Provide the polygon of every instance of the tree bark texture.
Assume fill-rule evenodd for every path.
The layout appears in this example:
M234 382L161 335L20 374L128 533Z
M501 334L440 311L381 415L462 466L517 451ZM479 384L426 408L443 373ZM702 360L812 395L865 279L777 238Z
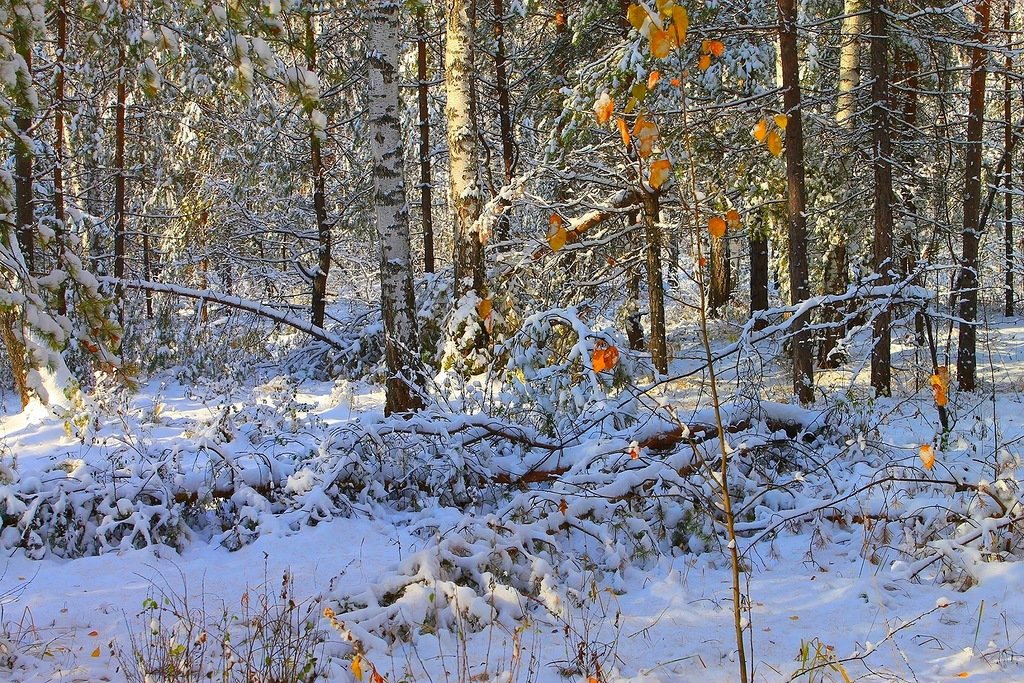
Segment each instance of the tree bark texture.
M657 195L645 195L643 215L646 237L646 255L648 298L650 322L650 331L649 348L655 369L662 375L668 375L668 359L663 277L663 271L661 262L662 232L659 224L660 210Z
M780 20L779 36L784 108L788 118L785 139L789 256L790 298L793 305L809 298L809 285L807 251L806 201L803 139L796 24L797 9L795 0L778 0ZM810 403L813 399L813 371L810 336L806 328L806 320L797 320L793 326L792 347L794 392L801 403Z
M313 205L317 228L317 269L313 279L311 302L311 323L319 328L324 326L327 292L327 286L332 254L332 232L327 213L325 189L325 170L322 158L322 143L321 136L326 133L310 125L310 165L314 190ZM317 73L316 39L311 15L307 13L305 17L305 50L308 70L313 73Z
M964 185L962 247L959 282L959 332L957 362L958 387L964 391L973 391L976 387L976 326L978 311L978 256L981 231L980 220L981 204L982 142L984 123L987 51L990 11L990 0L978 0L976 6L974 46L972 50L967 119L966 174Z
M417 7L416 17L417 37L417 86L419 147L420 197L420 212L424 257L424 273L435 273L434 232L432 214L432 173L430 137L429 86L427 38L428 40L426 6L422 4Z
M476 223L480 215L482 203L480 175L480 148L474 122L475 105L472 84L475 75L473 41L474 37L473 4L476 0L447 0L445 56L446 112L450 178L450 203L454 234L455 301L472 291L483 299L484 275L483 242Z
M872 79L872 124L874 191L873 265L880 287L890 284L893 221L892 200L892 173L889 112L888 31L886 15L887 8L885 0L871 0L871 42L870 47ZM891 396L891 314L886 304L884 308L875 318L873 325L874 342L871 354L871 384L877 395Z
M1012 157L1008 152L1013 146L1012 101L1011 79L1010 75L1013 68L1013 56L1007 52L1004 62L1003 122L1004 128L1004 153L1006 157L1002 180L1005 191L1004 198L1004 249L1005 255L1004 278L1004 313L1007 317L1014 315L1015 303L1014 290L1014 252L1013 199L1013 180ZM1012 0L1007 0L1004 10L1003 19L1004 40L1008 43L1012 43L1011 18Z
M398 0L375 0L371 3L368 48L369 76L369 119L374 163L372 201L381 248L381 305L384 323L385 355L387 368L385 412L389 414L407 412L423 407L423 374L420 368L418 333L413 285L408 211L404 181L404 161L401 130L398 73L399 16L402 6Z

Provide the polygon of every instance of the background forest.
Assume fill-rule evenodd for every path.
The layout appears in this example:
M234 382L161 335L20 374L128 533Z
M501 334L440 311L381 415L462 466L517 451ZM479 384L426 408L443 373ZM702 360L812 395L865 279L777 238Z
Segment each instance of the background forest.
M143 611L159 628L122 623L93 654L131 680L228 680L482 680L472 660L498 629L508 655L483 662L493 680L682 680L669 644L649 647L657 661L635 661L618 653L620 618L660 621L644 604L651 577L677 572L719 576L724 644L692 655L721 680L836 680L1018 674L1024 607L990 612L1021 575L1020 398L1024 369L1016 296L1024 272L1015 217L1017 143L1024 129L1020 12L1012 0L922 3L888 0L727 1L457 0L239 0L5 0L0 9L0 104L5 162L0 170L0 327L5 415L0 454L0 543L15 568L129 553L118 571L219 549L312 559L316 549L300 541L320 525L371 538L386 520L399 557L378 553L365 584L348 580L340 557L330 587L313 582L308 601L287 600L293 579L263 590L262 614L241 634L225 615L218 642L248 643L250 660L225 658L204 646L213 628L186 605L188 591L151 577ZM864 603L891 606L884 592L907 591L884 626L790 634L777 657L754 636L787 608L757 601L758 582L825 571L840 558L856 566L853 594L868 574L886 587L865 589ZM0 591L0 655L27 680L46 668L33 629L5 620L3 607L53 590L19 578ZM294 625L300 673L257 673L269 614ZM952 604L949 656L906 654L898 639ZM524 659L524 637L541 622L561 633L566 655L547 668L541 643ZM434 667L419 656L428 647L443 653Z

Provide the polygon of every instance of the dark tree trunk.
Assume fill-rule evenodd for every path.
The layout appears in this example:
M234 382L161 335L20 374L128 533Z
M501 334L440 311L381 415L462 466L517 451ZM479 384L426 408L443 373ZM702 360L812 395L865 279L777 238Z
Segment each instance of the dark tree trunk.
M510 95L508 81L508 71L504 37L504 15L503 0L493 0L495 49L494 59L496 88L497 94L502 155L503 179L505 184L511 183L515 170L515 148L512 128ZM508 202L502 202L497 210L499 214L495 238L501 243L509 238L509 218L507 214Z
M892 175L888 92L888 39L885 0L871 0L871 41L870 46L872 77L872 119L874 190L874 221L873 264L880 287L890 284L893 221L892 206ZM887 305L883 303L885 309L876 316L873 327L874 341L871 357L871 383L877 395L891 396L891 316Z
M967 124L966 171L964 187L962 248L959 284L959 340L957 362L958 387L964 391L973 391L976 387L976 325L978 310L978 254L980 238L982 147L985 102L987 47L990 11L990 0L978 0L976 7L976 22L975 45L972 52Z
M61 258L65 245L66 219L63 183L64 148L64 125L65 73L67 42L67 13L64 0L58 0L56 14L57 51L54 84L54 125L55 135L54 140L53 201L54 217L56 224L58 258ZM61 315L67 315L66 295L66 287L62 282L57 293L57 312Z
M730 290L729 283L730 279L729 246L726 237L719 238L711 237L709 251L710 261L710 278L708 294L709 312L710 317L718 317L721 308L725 306L728 301Z
M123 279L125 275L126 225L126 183L125 160L126 92L126 68L124 47L120 46L118 53L118 71L116 91L115 140L114 212L113 219L114 245L114 265L113 274L115 278ZM124 305L120 295L120 286L118 286L118 321L123 327L124 321Z
M645 195L644 199L643 216L647 243L646 248L647 281L650 323L650 333L649 348L655 369L662 375L668 375L668 361L663 279L661 259L662 237L659 224L660 210L657 195Z
M782 71L784 108L788 118L786 129L786 159L790 294L791 303L796 304L809 298L809 279L808 275L805 179L801 101L796 25L797 11L795 0L778 0L780 19L780 55ZM806 328L806 320L801 317L792 325L793 383L794 391L801 403L810 403L813 399L813 371L810 335Z
M749 245L750 249L750 313L751 317L768 309L769 280L768 223L770 219L767 210L763 209L756 214L751 214L758 216L758 223L750 225ZM767 323L762 319L755 323L754 330L764 329Z
M321 132L314 126L310 126L310 159L314 193L313 198L313 205L317 228L317 270L313 280L311 303L311 323L319 328L324 326L327 293L327 286L332 254L332 233L327 214L325 190L325 170L322 158L322 144L321 135L325 135L326 131ZM311 15L305 14L305 55L309 71L317 74L317 60L315 36Z
M426 7L422 4L417 7L416 17L417 37L417 78L419 149L420 193L421 222L424 256L424 273L435 273L434 234L432 218L432 170L431 163L428 64Z
M15 214L18 242L29 271L35 273L35 226L33 184L34 180L33 161L34 150L28 143L32 134L31 126L33 114L27 96L15 110L14 120L18 133L18 138L15 142L15 166L14 171L15 193ZM31 87L32 71L33 67L32 58L31 32L29 27L23 27L21 21L15 21L15 45L18 55L24 60L28 75L28 81L23 85L26 89Z
M1005 189L1004 198L1004 239L1005 261L1004 286L1004 314L1009 317L1014 314L1015 303L1014 296L1014 241L1013 218L1013 182L1012 155L1008 153L1013 147L1012 104L1012 96L1010 75L1013 68L1013 56L1007 52L1005 60L1003 103L1004 127L1004 152L1006 159L1002 181ZM1011 19L1012 0L1007 0L1003 16L1004 41L1012 44Z

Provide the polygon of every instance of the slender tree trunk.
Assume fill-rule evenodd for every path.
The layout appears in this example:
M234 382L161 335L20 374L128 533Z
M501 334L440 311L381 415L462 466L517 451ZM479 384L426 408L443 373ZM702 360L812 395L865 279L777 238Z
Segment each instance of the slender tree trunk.
M1012 104L1012 95L1010 77L1013 67L1013 58L1011 53L1007 52L1005 60L1003 103L1004 127L1004 153L1006 153L1006 162L1002 179L1005 190L1004 197L1004 239L1005 261L1004 286L1004 315L1009 316L1014 315L1014 272L1013 186L1012 156L1009 152L1013 145ZM1004 40L1012 45L1011 17L1012 1L1007 0L1004 10L1003 19Z
M16 330L23 329L20 315L18 310L13 308L0 311L0 336L7 350L16 392L17 392L23 409L28 405L30 398L27 380L28 360L23 341Z
M964 391L973 391L976 387L976 328L978 308L978 254L980 238L982 147L985 101L987 48L990 12L990 0L978 0L976 7L976 22L975 45L972 52L967 124L966 171L964 189L961 267L959 281L959 340L957 362L958 387Z
M113 274L115 278L124 279L125 273L126 196L125 150L126 100L126 69L124 48L120 45L118 53L118 72L116 89L115 136L114 214L113 219L114 243L114 265ZM124 305L121 299L121 290L118 286L117 292L119 324L124 325Z
M322 159L322 138L327 132L310 125L310 159L314 192L313 197L313 205L317 226L317 271L313 279L311 303L311 323L319 328L324 326L327 292L327 285L332 253L332 233L327 214L325 190L325 170ZM304 18L305 22L305 53L308 70L312 73L317 73L317 60L315 34L311 15L307 13ZM307 114L313 113L311 106Z
M768 309L769 280L769 256L768 249L769 215L765 208L758 212L756 222L749 225L750 235L749 239L750 253L750 314L752 318L758 313ZM763 320L758 320L755 324L755 330L763 329L767 323Z
M843 4L844 17L841 26L841 46L836 114L836 122L848 137L853 135L856 121L857 103L857 93L861 80L861 49L866 20L864 14L865 0L845 0ZM851 226L841 218L836 228L838 235L829 235L824 250L824 277L823 288L825 294L844 294L849 286L849 258L848 243L852 232ZM825 306L822 311L822 319L833 325L824 329L818 352L818 359L822 367L833 368L844 362L844 356L837 348L840 340L845 336L844 313L842 306ZM849 186L851 179L852 153L843 155L839 174L843 184Z
M476 224L481 212L480 151L474 121L475 107L472 84L474 77L473 41L474 37L473 4L476 0L447 0L447 28L445 50L446 113L449 154L451 209L454 232L455 298L456 302L469 292L474 292L483 300L484 276L483 241Z
M495 83L497 94L502 155L503 180L505 184L511 183L515 170L515 148L512 128L510 96L508 83L507 62L504 39L504 13L503 0L493 0L495 49L494 57ZM503 202L498 209L499 215L496 238L499 243L509 239L508 202Z
M408 208L406 200L398 78L399 15L402 5L395 0L373 0L369 9L368 72L370 138L373 154L373 204L381 248L381 305L384 323L385 358L388 372L385 388L385 412L389 414L413 411L423 407L423 375L419 362L419 343L413 283Z
M35 225L33 185L34 181L32 137L31 126L34 112L28 94L32 87L33 54L32 47L32 29L23 18L14 20L14 36L16 53L24 60L26 71L23 78L19 73L18 89L22 94L17 98L14 121L19 136L15 143L14 181L15 185L15 218L17 226L17 238L27 267L30 272L36 272L35 253Z
M428 59L427 41L428 37L426 11L425 3L417 6L416 16L417 38L417 75L419 150L420 192L421 223L424 254L424 273L435 273L434 234L432 215L432 169L431 164Z
M872 119L874 190L874 221L873 264L880 287L890 284L893 221L892 204L892 176L888 89L888 33L885 0L871 0L871 42L870 46L872 79ZM891 314L887 306L878 314L873 325L874 343L871 355L871 383L877 395L891 396Z
M661 229L659 225L660 211L657 195L645 195L644 200L643 215L647 240L646 251L647 279L650 322L650 333L649 348L655 369L662 375L668 375L668 359L664 296L663 274L661 260L662 238Z
M805 179L800 85L796 27L797 9L795 0L778 0L780 19L780 53L783 87L783 101L788 120L786 131L786 158L790 294L791 303L796 304L809 298ZM810 403L813 399L813 371L810 336L806 328L806 320L801 316L792 326L793 381L794 391L801 403Z
M54 82L54 128L55 132L54 143L53 200L54 218L56 222L58 258L61 257L65 248L66 220L63 177L64 155L64 131L65 77L67 42L67 15L65 0L58 0L56 14L57 49ZM67 312L66 295L66 287L62 282L57 293L57 313L65 316Z

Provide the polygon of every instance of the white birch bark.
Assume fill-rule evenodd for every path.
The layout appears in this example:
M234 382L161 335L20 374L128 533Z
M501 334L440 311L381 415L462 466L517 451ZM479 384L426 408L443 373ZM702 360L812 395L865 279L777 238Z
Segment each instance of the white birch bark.
M369 13L368 64L369 111L370 137L374 162L372 170L373 184L372 200L381 249L381 305L384 324L385 352L388 375L386 382L386 413L405 412L422 407L422 373L418 366L419 343L413 287L408 212L406 199L398 85L399 0L372 0Z
M841 26L841 44L836 121L841 126L849 128L853 126L853 117L856 112L856 90L860 84L861 39L866 27L865 0L844 0L844 16Z
M459 301L463 295L472 290L480 294L483 287L483 241L476 224L481 211L481 185L479 177L479 145L474 125L473 70L473 0L447 0L445 59L446 112L450 172L450 201L454 234L455 300Z

